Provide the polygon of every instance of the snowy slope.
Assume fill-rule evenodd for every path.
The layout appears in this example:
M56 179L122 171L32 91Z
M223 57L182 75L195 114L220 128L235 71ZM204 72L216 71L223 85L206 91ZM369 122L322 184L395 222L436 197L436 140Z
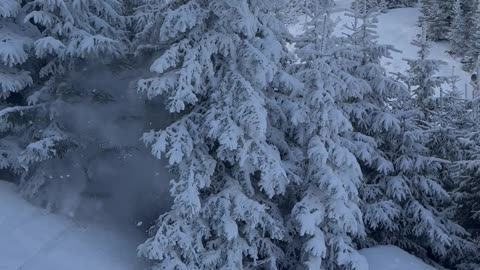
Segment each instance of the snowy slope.
M422 30L418 25L418 18L420 14L419 8L400 8L390 10L377 16L379 22L377 30L379 38L378 43L392 45L402 53L392 52L392 59L384 59L383 63L388 72L396 73L405 71L408 67L405 59L416 58L418 48L410 44ZM431 42L430 54L430 58L444 61L446 65L442 66L438 75L449 76L454 75L458 77L456 87L463 97L466 89L468 99L472 99L472 88L469 83L470 79L470 74L462 70L462 64L447 53L448 47L448 43L439 43ZM336 30L336 35L343 35L349 32L344 28L345 24L351 23L353 19L344 15L347 9L350 7L352 0L338 0L336 3L335 12L332 17L338 22ZM303 27L301 22L305 20L301 18L299 23L290 27L289 30L294 35L301 33Z
M145 269L136 257L136 247L144 239L139 232L119 229L109 225L98 223L80 224L66 218L48 213L44 210L33 206L19 197L15 190L15 186L0 180L0 270L108 270L112 269L119 270L128 270Z
M438 270L433 267L426 264L419 259L409 254L403 250L397 247L393 246L379 246L361 250L360 253L367 258L370 270Z
M396 53L393 54L393 59L385 59L384 64L388 71L393 72L404 72L408 67L406 61L403 61L404 58L416 58L418 48L412 45L411 42L417 35L421 33L421 29L418 25L418 19L420 12L418 8L403 8L390 10L385 14L378 16L379 22L378 32L379 38L379 43L384 44L389 44L394 45L396 49L401 50L402 54ZM469 85L470 75L466 72L462 70L462 64L446 52L449 48L449 44L444 42L440 43L431 42L430 54L430 58L444 61L447 64L442 66L438 75L449 76L453 74L458 77L457 88L463 95L467 86L467 98L471 98L471 86Z

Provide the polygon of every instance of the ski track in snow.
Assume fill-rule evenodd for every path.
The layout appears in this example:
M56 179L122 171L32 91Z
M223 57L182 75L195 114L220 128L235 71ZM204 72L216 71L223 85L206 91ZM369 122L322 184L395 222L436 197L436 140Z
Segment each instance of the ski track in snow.
M70 226L66 228L57 235L51 239L44 245L31 257L26 260L17 270L34 270L36 267L58 244L68 233L73 233L75 229L73 225L70 225Z

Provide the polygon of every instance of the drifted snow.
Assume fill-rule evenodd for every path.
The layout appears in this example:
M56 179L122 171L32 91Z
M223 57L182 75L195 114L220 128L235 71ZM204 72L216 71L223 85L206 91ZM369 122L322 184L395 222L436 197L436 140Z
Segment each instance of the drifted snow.
M361 255L365 256L368 262L370 270L440 270L426 264L418 258L397 247L393 246L378 246L370 248L361 250L360 253Z
M128 270L147 269L136 256L136 248L144 239L142 232L135 230L135 223L129 228L121 229L103 222L85 222L79 223L67 218L49 213L43 209L34 206L23 200L17 193L13 184L0 181L0 270L107 270L111 269L120 270Z

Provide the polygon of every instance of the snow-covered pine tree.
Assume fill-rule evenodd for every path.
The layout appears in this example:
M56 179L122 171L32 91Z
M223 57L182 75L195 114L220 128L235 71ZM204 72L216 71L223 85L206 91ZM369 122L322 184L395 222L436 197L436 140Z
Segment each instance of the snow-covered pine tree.
M346 81L347 85L341 101L342 107L353 124L353 131L350 136L350 148L357 157L361 165L364 178L360 194L363 201L362 209L367 233L367 241L361 241L362 245L368 246L379 240L376 236L381 228L390 228L396 226L400 214L399 209L386 194L386 185L382 182L386 175L394 171L394 165L389 156L385 153L384 134L397 131L399 121L391 110L389 104L391 99L398 98L405 92L401 84L388 77L380 62L381 57L390 57L393 47L389 45L381 45L376 42L377 38L373 18L373 14L360 9L346 15L354 17L354 23L346 26L351 32L345 40L347 48L338 52L339 63L343 71L353 78L342 76Z
M478 243L472 242L470 236L472 232L464 221L462 214L464 209L463 198L461 189L466 186L464 181L468 182L468 176L473 172L465 165L475 163L475 158L471 151L474 147L474 136L470 138L471 133L469 132L473 126L472 111L468 109L468 104L453 87L449 92L443 94L436 98L435 106L432 112L432 118L429 130L430 139L427 145L432 155L444 160L448 160L448 163L443 163L439 171L438 178L443 185L445 189L451 196L447 204L443 206L443 213L451 222L446 223L453 230L452 240L452 246L447 249L447 253L440 258L444 264L451 268L458 269L463 269L459 266L468 263L471 265L476 261L474 254L478 254L479 248ZM469 194L475 194L474 188L469 190L474 192Z
M18 161L24 169L21 182L22 191L24 195L31 197L37 193L39 189L44 188L50 183L61 182L61 176L68 174L68 170L75 171L78 178L84 177L81 167L83 152L79 149L85 146L86 137L71 132L73 124L67 117L72 106L91 98L91 93L83 93L69 81L69 74L73 71L82 69L92 63L105 63L124 54L126 47L126 36L124 32L124 20L121 14L121 3L115 0L97 1L32 0L25 4L24 9L27 13L24 19L25 23L31 22L40 32L33 43L33 50L37 63L35 87L27 93L27 104L21 109L37 108L35 119L24 134L27 141L18 157ZM70 151L75 148L79 151Z
M290 0L292 1L287 1L287 4L283 8L279 10L278 15L279 19L287 25L293 25L304 21L307 17L307 16L304 12L305 4L306 6L307 2L302 0Z
M15 0L6 0L2 5L0 12L0 34L1 38L0 57L0 98L6 98L12 93L18 92L33 84L32 79L30 74L27 70L23 69L21 65L28 61L31 56L30 51L33 45L33 38L35 33L28 29L28 25L24 25L22 21L22 10L19 2Z
M29 24L23 24L23 17L24 15L20 1L14 0L6 0L2 2L0 9L0 97L1 101L0 106L0 132L1 136L0 145L0 169L14 171L18 173L21 169L20 165L17 161L17 157L21 150L21 143L24 131L30 124L34 117L31 107L21 107L24 101L25 89L33 84L32 76L30 71L31 53L34 39L38 32Z
M461 58L461 62L464 64L464 70L472 71L476 63L475 53L477 44L475 44L476 40L475 36L478 31L478 21L476 15L478 8L478 1L460 0L455 0L452 6L452 17L448 37L450 44L450 52Z
M35 41L35 54L40 59L45 59L46 63L38 75L42 78L49 78L66 71L80 60L80 62L94 59L101 62L106 62L125 53L126 45L125 21L121 14L122 8L121 2L115 0L95 1L91 0L79 1L60 1L34 0L26 5L28 12L24 21L32 21L42 32L42 36Z
M351 60L346 69L359 80L355 85L362 95L350 105L352 109L350 113L354 128L358 135L374 141L370 145L375 151L371 150L358 142L354 142L358 150L357 156L361 162L365 183L361 190L361 196L364 201L363 211L368 237L373 243L394 244L425 258L433 253L436 258L447 255L447 249L463 245L462 231L443 211L449 202L449 197L438 178L441 160L433 157L427 147L430 138L428 132L421 126L425 121L424 115L413 107L409 94L402 85L386 76L385 72L379 63L382 56L389 56L390 47L378 45L375 41L369 15L356 12L353 16L366 23L349 28L353 31L349 38L350 50L344 53L345 58Z
M479 99L469 100L461 99L458 94L456 95L452 93L446 96L443 105L442 123L446 122L456 134L456 145L439 146L445 152L450 153L452 163L448 170L449 190L455 203L450 211L454 215L457 222L469 232L474 243L469 243L463 249L465 254L454 254L456 264L455 269L467 270L476 269L480 269L480 261L477 255L472 255L480 252L479 232L480 218L480 208L478 202L480 197L480 193L478 187L478 173L480 168L479 141L480 137L478 132L479 126L478 115L475 108L478 105ZM461 262L456 258L462 258Z
M462 114L456 118L460 126L461 134L458 139L461 147L462 159L455 160L449 171L449 177L451 177L453 198L455 202L455 218L470 234L476 245L471 243L467 246L463 248L465 250L463 256L459 256L456 254L455 258L462 258L462 261L457 261L456 269L467 270L476 269L480 269L480 260L477 255L480 251L480 244L479 240L480 232L478 229L480 225L480 191L479 187L480 157L480 152L479 141L480 139L478 118L472 109L473 102L467 102L466 106L463 106Z
M480 55L480 4L476 1L471 1L470 6L470 14L467 14L467 20L468 25L467 32L467 43L466 50L463 57L462 62L464 63L465 69L469 70L473 70L478 64L478 59Z
M384 12L387 8L387 4L386 0L365 0L367 1L361 0L356 0L352 2L352 9L357 9L355 10L364 9L369 12L376 11Z
M398 8L413 7L417 1L418 0L385 0L386 4L388 8Z
M153 78L139 80L139 91L151 98L163 96L169 111L177 114L176 120L163 130L146 133L143 138L156 157L166 156L176 177L171 183L171 194L175 200L171 210L161 215L148 240L139 247L140 254L155 261L160 269L280 269L286 258L279 242L287 237L282 212L276 201L279 196L285 193L290 182L299 182L297 159L301 158L301 152L293 150L285 134L291 120L288 112L283 110L279 100L288 101L291 94L301 86L282 69L291 60L286 45L287 30L272 14L282 1L250 0L231 1L227 0L188 0L184 1L168 1L168 7L160 20L158 29L153 29L157 41L149 47L161 49L161 55L149 68L155 74ZM162 8L164 3L158 0L155 7Z
M132 26L132 31L134 36L133 41L133 48L137 56L144 54L151 58L151 53L155 53L157 54L162 52L161 42L158 41L162 39L160 35L162 25L168 10L176 8L179 4L179 2L174 0L170 1L165 0L161 1L151 0L138 0L133 6L133 13L130 17L130 23Z
M480 223L480 187L479 182L480 156L479 143L480 135L478 131L478 125L472 125L472 129L463 137L464 141L467 145L466 154L463 160L456 161L455 179L458 186L457 192L458 211L459 219L462 225L476 235L480 232L478 230Z
M409 67L407 71L407 77L405 81L411 90L416 100L418 106L426 116L429 114L429 110L432 110L434 106L432 98L434 97L435 91L440 89L443 84L448 82L449 78L442 76L434 76L439 70L441 65L445 65L446 63L440 60L428 59L429 53L429 45L427 39L427 26L426 22L422 22L422 31L420 37L412 42L413 45L419 48L417 53L418 57L417 59L408 59L406 60Z
M419 22L428 21L432 20L434 11L436 10L432 10L436 0L420 0L421 8L420 7L421 14L419 18Z
M432 135L431 140L428 146L432 154L441 159L453 162L465 159L465 146L461 139L471 124L466 114L467 106L466 100L461 97L459 92L456 88L453 81L450 82L454 84L444 85L439 96L432 97L432 103L430 131ZM450 163L446 166L441 173L447 188L450 192L456 185L452 181L450 174ZM444 88L448 88L446 93Z
M453 0L445 0L439 1L437 0L438 5L439 9L439 12L435 21L434 25L430 25L431 31L435 33L433 38L436 40L448 40L450 29L451 29L452 21L455 15L454 11L455 1Z
M447 40L450 29L450 25L454 15L453 10L454 2L451 0L423 0L421 9L422 15L420 18L420 22L427 27L427 38L434 41Z
M369 0L367 3L368 8L372 9L373 8L377 10L378 11L383 11L387 8L390 9L399 8L412 7L419 1L417 0ZM357 2L362 2L362 0L355 0L354 3Z
M385 227L379 230L376 236L380 243L397 245L414 253L419 257L432 259L437 262L441 261L446 266L465 258L465 254L470 251L467 247L470 243L466 241L467 235L464 229L457 225L453 220L453 216L448 211L451 204L448 192L444 188L445 184L441 175L442 163L449 164L444 161L432 156L431 152L427 147L431 140L431 135L418 125L424 122L422 113L414 109L408 110L413 107L406 102L399 102L395 109L400 121L400 132L387 134L384 139L389 142L384 145L388 154L394 162L395 172L388 175L380 181L385 189L385 193L399 211L398 223L391 227Z
M455 55L461 55L465 52L467 44L466 43L466 29L464 13L462 7L462 0L455 0L452 13L453 13L452 23L450 28L448 37L450 45L450 51Z
M474 245L467 240L468 235L462 227L455 223L452 201L447 190L451 185L451 180L448 174L450 167L450 160L460 156L461 152L453 152L445 147L451 146L458 147L460 143L456 129L451 127L446 118L441 117L446 111L459 113L459 106L447 108L441 104L445 104L445 95L441 95L440 99L435 99L435 89L447 82L449 78L436 76L441 61L428 59L428 44L426 40L426 30L423 26L422 33L419 39L414 41L413 45L419 47L417 60L406 60L409 66L405 82L409 85L415 99L413 103L408 100L397 100L394 104L400 119L400 132L396 134L389 134L385 140L396 169L396 174L388 176L392 181L389 188L393 188L389 195L401 210L400 227L389 232L396 231L401 237L395 240L397 244L413 251L423 257L430 257L437 261L441 261L444 265L451 266L463 261L475 250ZM454 96L449 94L447 97L452 101Z
M341 70L334 56L337 50L341 50L340 40L332 36L334 24L328 13L333 4L330 0L307 1L304 11L309 19L304 27L305 31L295 39L296 54L299 58L299 63L292 66L293 73L304 83L304 88L296 94L295 107L299 107L293 116L295 127L292 136L303 151L305 172L303 181L293 190L297 192L290 221L292 225L287 252L291 257L291 264L287 269L303 269L302 264L307 269L368 269L366 261L357 251L352 240L364 237L364 229L361 211L359 206L358 189L362 180L361 170L356 158L349 148L349 139L345 138L352 130L351 124L337 102L345 97L341 95L346 92L348 74ZM287 105L286 109L292 105L286 102L281 102Z

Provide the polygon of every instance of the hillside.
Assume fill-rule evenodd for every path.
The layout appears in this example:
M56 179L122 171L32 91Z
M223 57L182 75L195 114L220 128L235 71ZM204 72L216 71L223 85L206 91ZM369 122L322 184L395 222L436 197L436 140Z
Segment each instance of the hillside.
M408 67L405 59L411 59L416 57L417 52L417 48L410 43L421 33L421 29L418 25L418 18L421 12L417 6L416 8L401 8L389 10L385 13L381 13L377 16L378 20L378 26L377 30L379 38L378 42L381 44L387 44L392 45L401 52L392 52L392 59L384 59L383 63L388 72L396 73L405 71ZM467 99L472 99L472 88L470 84L470 75L462 69L462 64L454 58L448 52L448 43L442 43L430 42L430 58L444 61L446 64L442 66L438 75L443 76L451 76L452 74L458 78L456 85L458 90L461 94L461 96L465 96L465 88L467 95ZM352 18L344 15L346 10L351 4L352 0L343 0L337 2L336 12L333 17L338 22L336 30L336 35L341 35L348 33L344 26L352 22ZM290 27L291 33L295 35L302 31L303 24L299 23Z

